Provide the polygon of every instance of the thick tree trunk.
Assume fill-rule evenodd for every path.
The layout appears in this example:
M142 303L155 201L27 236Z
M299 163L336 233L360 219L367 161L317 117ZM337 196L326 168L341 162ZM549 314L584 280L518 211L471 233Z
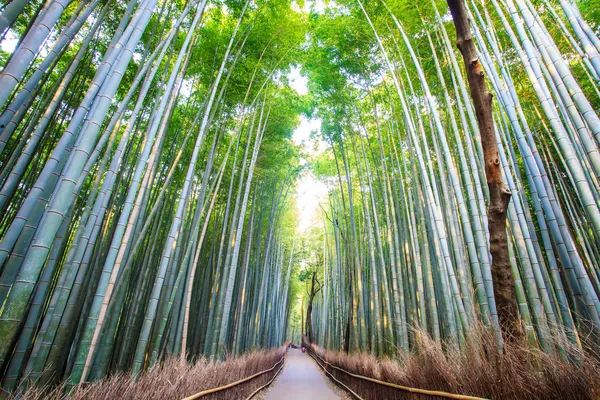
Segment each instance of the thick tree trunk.
M306 331L304 321L304 312L303 314L304 306L304 298L302 298L301 303L301 335L300 342L302 343L306 334Z
M350 344L351 326L351 322L353 318L353 306L351 300L348 303L348 315L345 327L345 333L344 337L343 350L347 355L350 351ZM352 291L353 288L352 283L352 271L350 271L349 276L349 299L353 298Z
M476 112L484 156L485 172L490 194L490 200L488 211L490 246L490 250L492 257L492 278L500 325L504 333L505 339L512 340L522 336L522 330L520 325L518 309L514 293L514 281L510 266L506 228L506 216L511 194L503 182L500 162L492 114L492 96L486 88L485 75L477 56L474 41L471 34L469 22L465 6L463 0L448 0L457 34L457 45L464 59L470 90Z
M312 321L312 313L314 297L319 290L316 289L315 283L318 283L317 277L317 273L315 270L312 275L310 292L309 299L306 316L306 326L305 330L307 338L309 343L313 343L314 336L313 332Z

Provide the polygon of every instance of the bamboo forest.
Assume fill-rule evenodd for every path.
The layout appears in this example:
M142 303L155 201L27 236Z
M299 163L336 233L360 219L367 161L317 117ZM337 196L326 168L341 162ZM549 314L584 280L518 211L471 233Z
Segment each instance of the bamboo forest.
M281 384L309 372L348 398L600 398L600 0L129 0L0 0L0 398L145 398L251 398L262 386L273 399ZM292 376L294 362L309 363Z

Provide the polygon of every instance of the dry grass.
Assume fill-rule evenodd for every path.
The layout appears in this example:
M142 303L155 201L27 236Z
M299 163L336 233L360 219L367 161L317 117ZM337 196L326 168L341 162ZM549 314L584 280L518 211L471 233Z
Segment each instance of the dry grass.
M268 351L255 351L239 357L232 358L220 363L207 360L201 360L193 365L188 364L176 359L171 359L143 374L136 380L132 380L129 374L120 374L80 387L68 396L64 395L64 387L55 388L50 392L41 388L32 388L20 398L27 400L35 400L48 399L52 400L67 399L106 400L118 398L123 399L163 400L174 399L178 400L204 390L225 385L247 377L272 367L285 354L285 346ZM246 397L259 387L267 383L274 376L276 369L248 382L220 392L203 397L203 399L238 399Z
M417 333L418 351L401 355L398 360L379 359L369 354L347 354L334 352L312 345L312 350L332 364L352 373L400 385L496 399L600 399L600 367L597 356L583 357L571 348L570 352L581 360L578 364L568 363L561 356L545 354L527 345L510 345L506 347L499 364L498 359L498 347L492 334L483 328L470 335L466 348L461 351L454 349L442 350L441 346L423 333ZM414 395L404 391L352 377L331 367L334 376L366 399L378 399L429 398L423 395Z

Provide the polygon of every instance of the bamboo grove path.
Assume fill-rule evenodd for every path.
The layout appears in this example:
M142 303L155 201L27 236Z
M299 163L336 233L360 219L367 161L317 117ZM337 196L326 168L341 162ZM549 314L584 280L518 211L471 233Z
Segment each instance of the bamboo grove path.
M290 349L286 357L286 364L280 376L265 397L266 400L293 400L298 399L327 400L340 399L341 397L332 390L326 381L327 379L309 355L298 349Z

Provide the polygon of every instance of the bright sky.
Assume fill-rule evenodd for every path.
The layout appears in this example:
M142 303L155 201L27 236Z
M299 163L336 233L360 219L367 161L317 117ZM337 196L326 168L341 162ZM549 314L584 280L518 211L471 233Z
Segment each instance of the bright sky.
M311 226L321 226L323 222L320 216L320 210L319 203L323 203L327 198L328 191L326 185L315 178L310 171L305 170L299 180L296 193L297 205L299 213L299 220L297 228L298 233L306 232ZM320 131L321 123L320 119L308 119L302 115L300 125L294 132L293 137L294 143L302 147L304 152L310 155L318 154L325 149L325 143L317 139L310 138L312 131ZM287 77L290 82L290 86L300 94L304 94L308 93L308 82L307 78L301 75L299 68L293 68ZM313 11L319 13L323 11L326 7L324 0L306 0L304 3L304 11L307 12ZM305 164L306 160L302 159L300 163Z
M307 1L305 5L305 8L309 8L309 3L313 5L313 10L318 13L322 12L326 7L323 0L316 0L312 1Z
M0 46L2 50L8 53L12 53L16 47L16 46L18 42L18 37L12 30L8 30L5 37Z
M320 210L319 203L325 201L328 192L325 184L315 179L311 172L306 169L299 180L296 193L297 205L299 213L299 219L297 230L300 234L313 226L320 226L323 222L320 216ZM321 121L318 119L308 119L302 115L300 124L293 134L293 140L295 144L301 146L304 152L310 155L314 155L323 151L324 145L320 140L310 137L313 131L319 131L321 126ZM301 76L298 68L293 68L288 75L291 87L301 94L306 94L308 91L306 78ZM307 162L302 158L301 163Z
M308 13L309 12L311 11L312 6L312 10L318 13L322 12L326 7L323 0L305 0L304 3L304 11ZM298 3L297 3L293 5L297 9L299 9Z

